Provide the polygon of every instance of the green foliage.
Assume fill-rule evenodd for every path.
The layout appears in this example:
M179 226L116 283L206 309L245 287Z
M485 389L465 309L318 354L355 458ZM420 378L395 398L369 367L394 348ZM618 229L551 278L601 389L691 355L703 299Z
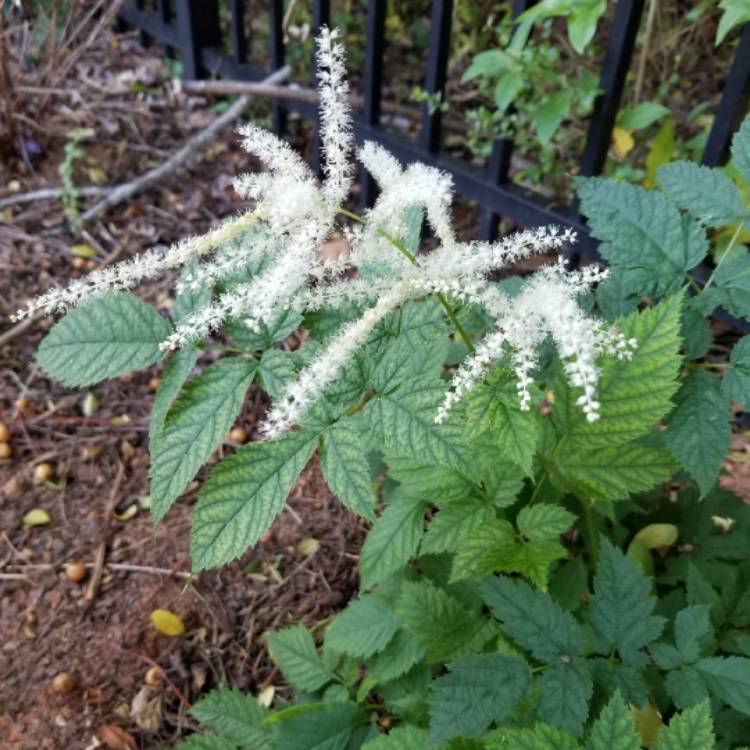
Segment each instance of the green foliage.
M267 731L260 725L269 712L252 697L235 690L221 687L212 691L191 707L190 713L201 725L209 727L241 747L257 748L259 750L270 748ZM213 740L208 740L209 747Z
M199 495L199 500L193 515L193 534L191 552L194 569L199 570L226 563L238 556L259 539L282 508L293 485L315 450L317 436L302 431L272 442L249 444L217 465L211 472Z
M714 750L714 739L712 723L707 702L703 702L674 717L667 727L663 728L660 732L658 742L656 746L656 750Z
M297 625L270 634L268 638L268 649L272 658L289 682L297 689L301 691L315 691L331 681L332 675L323 665L318 654L312 637L307 629L302 625Z
M44 372L70 386L81 387L119 376L135 369L141 369L159 362L165 355L158 346L171 332L168 322L152 308L132 294L119 293L100 298L72 310L56 323L42 341L37 352L37 361Z
M333 621L326 634L326 647L336 652L358 657L369 657L381 651L386 647L398 628L399 623L393 610L385 600L375 595L365 595L348 605Z
M641 649L656 640L664 628L664 619L652 613L657 602L650 594L651 583L628 558L606 539L602 538L600 566L594 581L594 593L591 598L588 611L589 621L598 640L598 650L605 655L616 649L623 662L641 667L646 661Z
M709 491L716 481L723 461L728 451L731 432L729 413L719 382L712 374L702 371L695 371L690 373L682 385L676 397L676 407L669 419L669 429L666 436L667 445L680 463L696 480L703 494Z
M439 742L459 735L471 737L481 735L493 721L498 722L506 718L515 706L528 692L531 686L531 679L528 667L523 661L515 657L495 653L461 657L448 665L448 673L432 683L429 701L430 709L430 741Z
M161 429L154 429L150 435L149 446L151 456L150 475L151 509L156 521L161 520L173 503L216 449L225 439L241 408L247 390L256 372L255 362L239 358L226 358L206 368L202 374L187 383L166 411ZM167 373L172 378L183 374L178 371ZM190 364L189 360L179 367L184 370ZM168 382L169 391L172 384Z
M618 691L603 709L592 727L589 739L589 750L639 750L641 746L640 738L637 733L633 719L622 696Z

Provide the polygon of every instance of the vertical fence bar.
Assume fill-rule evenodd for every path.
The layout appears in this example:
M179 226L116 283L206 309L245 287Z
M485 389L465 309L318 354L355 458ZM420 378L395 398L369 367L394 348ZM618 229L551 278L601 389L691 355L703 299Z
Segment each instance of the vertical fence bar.
M587 176L599 174L605 163L617 112L619 108L626 75L629 68L644 5L644 0L618 0L610 30L609 42L604 61L599 85L601 92L596 98L580 167L580 174Z
M382 73L384 50L384 35L387 4L386 0L369 0L366 27L366 46L364 92L364 105L363 118L368 126L379 126L381 111L382 85ZM373 178L363 167L360 171L360 189L359 202L361 207L368 207L373 204L375 196L375 184Z
M245 0L229 0L230 20L230 36L233 56L237 63L244 63L247 59L247 52L248 42L245 29Z
M330 26L330 4L329 0L314 0L313 5L313 36L316 40L320 28L324 26ZM320 125L319 118L316 117L315 128L311 158L313 170L319 178L322 174L322 158L320 134ZM316 89L316 72L317 66L315 56L315 49L313 49L312 71L313 69L312 84Z
M450 49L450 41L453 0L433 0L431 19L429 50L425 83L425 90L431 94L444 93L448 60ZM441 112L437 110L431 113L426 102L423 107L423 112L420 135L420 145L426 150L434 153L439 150L441 130Z
M201 50L206 47L220 46L221 40L218 0L176 0L176 13L179 48L183 65L183 77L188 80L204 77L207 73L201 61Z
M500 138L494 141L486 176L489 181L496 185L502 185L508 182L513 146L512 139ZM494 241L497 235L500 218L499 214L491 210L484 210L481 216L479 230L479 240ZM535 4L538 0L514 0L512 7L512 18L514 22L522 13ZM507 113L514 111L511 105Z
M171 9L169 0L157 0L157 9L159 18L163 23L168 24L171 19Z
M146 33L143 29L139 28L138 31L139 44L146 49L150 47L151 41L150 35ZM140 11L145 11L145 0L135 0L135 4L136 8Z
M283 36L283 0L269 0L269 59L271 71L276 70L284 65L285 59L285 52ZM273 103L273 116L274 130L279 136L285 132L287 111L281 104Z
M750 23L746 23L743 30L721 98L718 109L702 156L702 162L709 166L717 166L723 164L727 159L732 136L746 111L750 95Z

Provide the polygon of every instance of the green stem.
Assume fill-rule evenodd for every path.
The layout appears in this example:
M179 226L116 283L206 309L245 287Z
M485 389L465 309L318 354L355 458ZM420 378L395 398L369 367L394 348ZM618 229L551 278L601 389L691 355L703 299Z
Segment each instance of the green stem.
M585 529L584 534L587 538L587 544L593 570L596 572L598 568L599 558L599 544L598 535L593 508L593 504L585 498L576 495L582 505Z
M599 551L599 544L597 527L592 500L584 495L561 474L557 471L554 463L541 453L536 453L536 457L539 462L547 471L548 475L554 474L558 480L569 494L573 495L581 503L584 526L584 538L594 571L598 569ZM560 447L565 438L564 435L552 451L553 456Z
M372 397L376 395L377 391L373 388L372 388L366 392L362 398L348 409L345 413L346 416L351 416L358 412L362 410Z
M443 293L437 291L436 296L441 303L451 321L455 327L457 332L471 353L474 353L474 347L470 337L461 324L454 309ZM394 237L381 228L378 228L378 234L388 241L408 259L410 263L418 267L420 266L416 258L400 240ZM341 207L339 213L366 226L367 221L360 216Z
M719 268L726 258L729 253L736 243L743 227L743 222L740 222L717 264L716 265L703 288L702 292L704 292L710 287Z
M730 368L734 366L730 363L723 363L703 362L698 363L687 363L685 366L686 369L695 369L704 368L719 369Z
M205 344L200 344L196 347L203 351L219 351L245 354L252 355L252 353L248 350L236 347L231 347L223 345Z

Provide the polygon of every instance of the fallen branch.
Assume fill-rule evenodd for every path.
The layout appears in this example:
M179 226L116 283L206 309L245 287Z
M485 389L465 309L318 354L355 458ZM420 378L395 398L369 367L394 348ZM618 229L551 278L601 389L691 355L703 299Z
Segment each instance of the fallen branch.
M247 107L251 99L251 95L242 95L229 108L206 128L191 138L174 154L165 162L134 180L119 186L111 191L107 196L83 213L80 218L81 223L88 222L108 209L127 200L137 193L160 181L165 177L175 172L198 154L201 147L213 140L218 133L238 119ZM270 85L279 83L289 77L290 69L287 65L266 77L262 83Z
M118 501L118 495L124 474L124 464L119 461L117 472L112 486L106 511L106 515L100 541L95 554L95 558L92 570L92 575L84 595L85 600L90 603L95 599L100 585L104 567L112 522L113 513Z
M181 86L186 93L198 95L221 96L250 96L272 98L291 101L298 101L317 104L319 100L318 94L313 89L301 87L294 85L282 85L270 84L265 81L261 82L248 82L225 80L215 80L203 81L182 81ZM357 100L361 101L361 97L350 97L350 101Z
M0 199L0 210L10 206L44 200L55 199L59 198L61 194L61 188L46 188L37 190L13 195ZM85 197L105 195L111 191L111 188L96 186L86 186L88 187L77 188L78 195Z
M317 104L319 100L317 92L312 89L293 85L272 85L264 82L251 82L220 80L188 81L180 83L186 93L203 96L238 96L247 95L265 97L285 101L294 101L312 104ZM419 108L388 101L381 101L380 107L385 114L417 120L421 115ZM468 131L462 118L456 118L445 122L446 129L456 133L464 134ZM347 97L353 109L360 110L364 109L364 96L354 94Z

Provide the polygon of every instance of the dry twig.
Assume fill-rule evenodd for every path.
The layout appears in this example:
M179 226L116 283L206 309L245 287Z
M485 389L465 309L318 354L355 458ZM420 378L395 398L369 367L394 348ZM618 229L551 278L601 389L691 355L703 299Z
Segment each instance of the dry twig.
M114 189L103 199L83 213L79 219L83 223L89 221L110 208L128 199L178 170L197 154L202 146L212 141L219 132L233 123L246 109L251 99L251 95L242 95L229 108L206 128L188 140L183 147L162 164L137 178ZM264 79L263 84L276 84L286 79L291 71L286 65Z

